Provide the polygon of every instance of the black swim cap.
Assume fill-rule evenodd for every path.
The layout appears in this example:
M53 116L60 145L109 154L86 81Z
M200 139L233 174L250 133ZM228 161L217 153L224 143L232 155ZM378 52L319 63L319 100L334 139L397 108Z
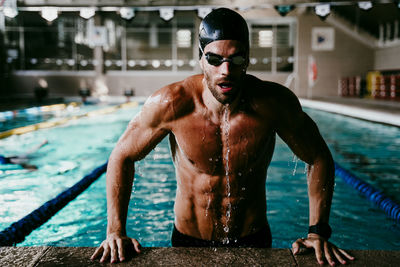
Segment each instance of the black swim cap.
M199 57L201 58L202 54L202 50L210 43L214 41L221 40L235 40L239 41L244 45L247 50L249 49L249 33L247 24L243 17L235 11L225 8L218 8L209 13L203 20L200 25L199 34L199 45L201 49L199 49Z

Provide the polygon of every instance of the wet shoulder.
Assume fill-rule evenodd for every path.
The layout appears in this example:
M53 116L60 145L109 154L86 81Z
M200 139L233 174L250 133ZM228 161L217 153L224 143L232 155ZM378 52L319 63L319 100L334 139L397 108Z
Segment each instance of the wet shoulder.
M155 123L158 124L162 122L167 123L178 119L192 112L194 108L194 88L196 77L191 76L184 80L174 83L168 85L162 88L151 95L147 100L142 110L148 113L152 113L155 119Z
M248 86L248 98L252 101L262 106L269 107L269 109L273 109L277 110L290 107L294 108L299 106L299 102L297 97L291 90L284 86L280 84L270 81L264 81L248 74L246 85Z

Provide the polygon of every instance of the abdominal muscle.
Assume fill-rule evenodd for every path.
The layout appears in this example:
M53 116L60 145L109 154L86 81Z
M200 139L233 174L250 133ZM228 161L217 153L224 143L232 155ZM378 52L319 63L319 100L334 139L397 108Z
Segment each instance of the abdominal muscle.
M196 171L194 167L188 162L181 162L178 164L187 166L175 166L177 170L177 180L178 184L175 205L175 224L177 228L181 233L194 237L206 240L215 240L222 241L227 239L236 239L253 233L266 226L267 222L266 215L265 182L265 174L258 175L254 172L250 175L229 175L230 185L230 194L228 194L227 179L225 175L210 175Z

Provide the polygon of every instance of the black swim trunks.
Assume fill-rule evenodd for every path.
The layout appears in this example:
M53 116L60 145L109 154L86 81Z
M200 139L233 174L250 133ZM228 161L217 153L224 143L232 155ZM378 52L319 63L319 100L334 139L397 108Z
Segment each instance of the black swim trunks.
M172 233L171 242L173 247L243 247L266 248L270 248L272 243L272 238L269 226L267 225L258 231L254 233L240 238L236 240L230 240L229 243L225 244L221 241L206 240L200 239L186 235L178 231L175 225Z

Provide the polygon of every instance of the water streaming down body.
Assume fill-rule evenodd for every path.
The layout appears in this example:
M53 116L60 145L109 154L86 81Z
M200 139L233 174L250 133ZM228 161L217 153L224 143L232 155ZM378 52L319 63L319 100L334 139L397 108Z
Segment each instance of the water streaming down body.
M212 191L211 176L208 180L209 184L209 192L207 193L208 195L207 208L206 206L205 216L208 217L208 213L211 203L211 195ZM213 159L211 158L209 158L209 160L212 164Z
M227 234L229 231L229 226L228 224L230 219L231 213L231 205L230 200L231 192L229 176L229 158L230 154L229 139L229 133L230 127L228 118L229 106L227 105L225 106L224 115L224 123L225 121L224 127L224 131L226 144L227 150L226 148L225 163L225 168L226 186L226 190L228 198L228 203L226 213L226 225L224 226L224 230ZM226 244L229 243L229 240L226 236L222 242Z
M296 163L295 164L294 169L292 175L293 173L293 176L296 174L298 161L299 160L295 154L293 154L293 158L292 162Z

